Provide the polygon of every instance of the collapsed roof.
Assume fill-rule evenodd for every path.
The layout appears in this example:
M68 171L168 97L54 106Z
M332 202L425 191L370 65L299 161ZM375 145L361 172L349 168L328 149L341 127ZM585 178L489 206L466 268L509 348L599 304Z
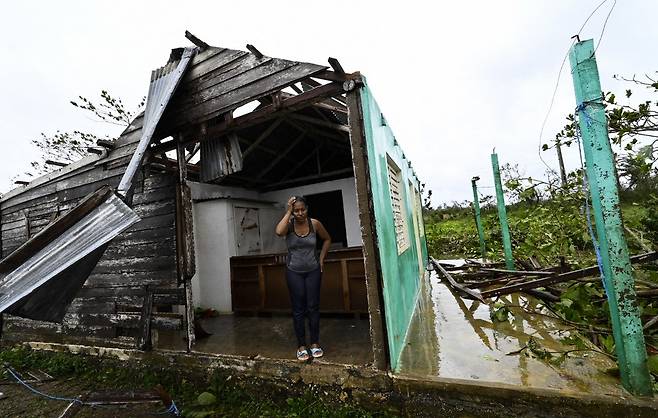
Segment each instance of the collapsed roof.
M184 151L190 174L199 180L262 189L288 187L297 184L351 175L352 169L345 102L340 95L354 87L355 74L345 74L336 60L330 61L335 71L328 71L325 66L267 57L251 46L248 52L202 45L196 48L174 49L167 65L153 71L146 109L122 134L111 151L98 157L91 157L38 179L23 188L11 192L0 198L0 209L13 199L37 187L56 187L56 183L76 172L103 164L107 181L117 192L104 188L94 191L68 212L49 224L0 262L0 310L27 318L56 322L61 320L67 307L102 255L107 243L139 219L129 207L132 187L145 155L152 166L167 169L173 164L166 153L177 148ZM234 110L253 102L252 111L243 115L234 115ZM197 163L192 162L197 152L201 153Z

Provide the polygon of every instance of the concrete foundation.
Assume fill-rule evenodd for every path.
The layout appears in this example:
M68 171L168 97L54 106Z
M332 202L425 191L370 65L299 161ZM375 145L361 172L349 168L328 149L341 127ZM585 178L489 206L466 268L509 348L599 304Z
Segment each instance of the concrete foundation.
M430 378L423 376L394 376L367 366L350 366L321 361L304 364L291 360L248 359L225 355L214 355L161 351L146 353L141 351L45 343L26 343L33 349L62 352L111 358L125 361L128 367L131 362L146 364L166 364L170 367L206 375L218 371L246 377L256 385L259 379L288 387L300 383L323 386L332 391L338 391L366 405L373 402L391 404L401 416L426 417L590 417L658 417L658 402L648 399L577 393L566 394L558 390L530 388L503 384L473 382L460 379Z

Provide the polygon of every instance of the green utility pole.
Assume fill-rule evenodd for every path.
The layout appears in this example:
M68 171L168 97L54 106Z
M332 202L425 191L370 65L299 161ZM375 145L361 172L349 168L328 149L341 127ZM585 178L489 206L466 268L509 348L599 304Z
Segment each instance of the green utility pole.
M475 220L476 226L478 233L481 253L483 261L483 263L486 258L486 254L484 234L481 219L480 207L479 202L479 197L476 183L480 178L476 176L471 179L473 194L473 203Z
M501 180L497 153L493 152L491 156L497 200L498 213L502 232L502 238L506 265L507 269L513 270L515 269L511 245L511 241L507 217L504 197Z
M647 366L646 350L636 297L631 265L621 217L617 179L613 156L608 135L608 130L599 77L592 40L575 43L569 54L577 105L578 120L585 154L587 174L599 245L600 256L613 329L616 350L622 383L627 390L636 395L652 395L652 389Z

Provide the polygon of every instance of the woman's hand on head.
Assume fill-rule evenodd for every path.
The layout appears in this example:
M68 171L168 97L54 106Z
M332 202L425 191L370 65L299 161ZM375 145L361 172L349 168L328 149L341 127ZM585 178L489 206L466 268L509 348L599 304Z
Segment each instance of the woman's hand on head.
M293 196L292 196L288 199L287 206L287 211L291 213L292 213L294 204L296 200L297 199Z

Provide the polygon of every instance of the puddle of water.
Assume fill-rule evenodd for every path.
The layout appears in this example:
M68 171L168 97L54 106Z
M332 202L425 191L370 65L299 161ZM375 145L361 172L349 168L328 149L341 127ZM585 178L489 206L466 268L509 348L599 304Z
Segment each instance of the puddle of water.
M492 307L479 302L460 298L441 282L433 271L428 284L424 283L408 336L407 344L401 354L399 372L411 374L496 382L532 387L548 388L589 393L621 395L625 394L617 379L605 371L617 366L609 357L592 351L571 353L561 364L552 364L539 358L527 348L519 353L508 355L527 346L532 337L542 349L555 352L563 352L576 347L566 345L560 339L569 336L569 326L548 316L527 313L520 305L529 310L539 310L536 300L516 294L500 298L499 302L505 303L513 314L507 322L492 321L490 316Z

